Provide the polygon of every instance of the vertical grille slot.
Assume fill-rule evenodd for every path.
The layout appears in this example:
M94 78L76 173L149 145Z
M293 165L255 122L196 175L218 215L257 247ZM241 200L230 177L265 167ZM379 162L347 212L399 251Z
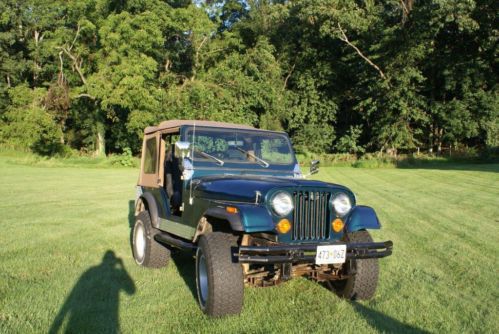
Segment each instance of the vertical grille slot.
M295 207L294 215L293 234L292 239L302 241L323 239L327 238L329 229L328 219L328 202L330 194L326 192L310 191L298 191L293 194L294 207Z

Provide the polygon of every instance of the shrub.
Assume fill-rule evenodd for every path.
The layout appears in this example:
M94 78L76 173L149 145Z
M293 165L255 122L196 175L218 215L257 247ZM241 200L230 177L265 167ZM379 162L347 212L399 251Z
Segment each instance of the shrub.
M28 149L40 155L52 155L61 152L62 148L61 141L62 133L59 127L54 123L51 115L47 113L44 109L36 106L32 106L26 109L22 108L14 108L6 113L7 122L2 125L0 131L0 141L4 144L19 149L24 150Z
M116 165L124 166L125 167L137 167L138 165L138 159L136 158L132 155L132 150L128 147L124 149L122 154L110 156L111 162L111 164Z
M360 138L362 134L362 126L350 126L350 128L345 135L339 138L335 146L336 150L342 152L346 152L354 154L361 154L365 152L365 148L359 144Z
M3 121L0 125L0 143L4 146L8 146L16 149L25 150L30 150L41 155L52 155L58 153L62 150L61 140L63 135L61 129L54 121L53 117L42 105L42 101L45 93L45 89L31 89L26 86L19 86L12 89L9 93L12 100L12 105L8 107L7 111L4 116Z

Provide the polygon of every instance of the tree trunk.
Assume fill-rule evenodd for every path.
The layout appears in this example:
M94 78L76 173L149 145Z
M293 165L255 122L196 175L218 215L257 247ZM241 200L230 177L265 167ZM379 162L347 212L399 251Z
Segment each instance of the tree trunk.
M435 143L437 150L437 155L439 156L441 155L442 145L443 129L441 128L435 127Z
M95 155L98 156L105 156L105 132L104 128L102 124L99 124L98 130L97 133L96 148Z
M40 71L41 67L38 63L38 55L39 49L38 51L38 46L40 39L40 32L36 30L35 30L33 34L35 36L33 36L35 44L35 54L33 58L33 81L37 82L36 81L38 77L38 72Z
M404 25L408 19L408 17L413 7L414 0L400 0L402 8L402 25Z
M432 122L430 126L429 141L429 152L432 153L433 153L434 143L434 122Z

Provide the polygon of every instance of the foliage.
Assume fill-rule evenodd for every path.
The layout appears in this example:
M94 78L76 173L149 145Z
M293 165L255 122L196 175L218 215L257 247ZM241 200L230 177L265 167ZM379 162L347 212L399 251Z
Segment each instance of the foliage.
M64 150L52 156L45 156L28 152L24 152L7 147L0 146L0 158L12 165L41 167L48 168L96 168L100 169L119 168L130 168L136 169L140 164L139 158L130 155L129 151L122 154L113 154L106 157L98 157L80 152Z
M362 132L362 126L351 126L345 135L338 140L336 144L336 148L339 152L354 153L364 153L365 151L364 147L359 146L359 140L361 136Z
M57 127L51 114L44 108L41 105L43 97L46 93L45 89L40 88L32 90L25 86L21 85L9 90L11 103L4 116L6 123L0 130L0 144L8 144L15 148L23 150L29 149L37 153L44 155L49 155L57 153L61 150L61 143L62 131Z
M144 127L166 119L190 118L237 122L273 130L287 131L298 151L321 153L347 152L351 153L413 151L419 148L438 152L442 146L459 145L495 151L499 144L499 96L497 82L497 31L496 4L493 0L357 1L322 0L272 1L220 0L216 1L170 1L152 0L130 1L94 0L64 1L23 1L5 0L0 3L0 126L2 144L52 155L68 148L99 155L121 153L129 147L134 155L138 154ZM19 103L20 89L25 100Z
M137 159L133 157L131 149L127 147L127 148L124 149L122 154L118 155L111 156L111 163L114 165L119 165L125 167L138 167Z

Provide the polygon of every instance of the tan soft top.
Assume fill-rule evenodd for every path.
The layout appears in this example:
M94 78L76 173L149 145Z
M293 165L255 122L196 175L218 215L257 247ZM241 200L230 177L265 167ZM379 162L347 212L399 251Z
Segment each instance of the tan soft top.
M240 124L211 121L199 120L170 120L168 121L164 121L156 126L150 126L145 128L145 134L150 134L159 131L166 133L176 132L181 126L186 125L191 125L211 127L227 128L240 129L257 129L251 126Z

